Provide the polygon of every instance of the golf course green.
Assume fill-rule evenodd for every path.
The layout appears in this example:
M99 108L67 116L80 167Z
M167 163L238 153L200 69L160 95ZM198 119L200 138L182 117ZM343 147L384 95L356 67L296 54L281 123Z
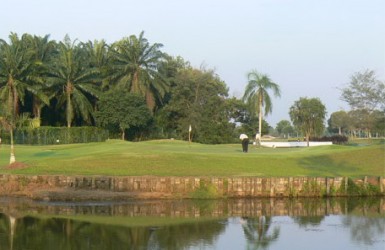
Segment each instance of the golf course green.
M159 140L140 142L132 142L117 140L111 140L100 143L37 146L15 145L16 164L9 165L10 145L1 145L0 152L0 174L47 175L97 175L120 176L239 176L274 177L318 176L327 177L347 176L351 177L374 176L385 176L385 145L383 140L375 140L375 142L357 144L294 148L257 148L250 145L248 153L242 153L241 144L207 145L175 140Z

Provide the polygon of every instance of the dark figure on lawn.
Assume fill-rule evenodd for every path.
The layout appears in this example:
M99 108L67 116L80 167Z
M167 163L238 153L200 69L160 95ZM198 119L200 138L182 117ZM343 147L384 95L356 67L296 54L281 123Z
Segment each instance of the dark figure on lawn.
M240 138L242 142L242 149L244 153L247 153L248 151L249 138L248 137L246 134L242 134L241 133Z

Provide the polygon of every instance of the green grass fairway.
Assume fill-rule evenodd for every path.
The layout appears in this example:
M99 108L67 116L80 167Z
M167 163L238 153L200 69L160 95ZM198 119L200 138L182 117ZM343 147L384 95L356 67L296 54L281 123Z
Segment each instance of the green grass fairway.
M141 176L145 175L164 176L255 176L261 177L310 176L347 176L351 177L372 176L385 176L385 144L353 146L327 146L304 148L256 148L251 146L248 153L242 153L241 144L221 145L206 145L173 140L164 140L140 142L132 142L113 140L103 143L39 146L29 146L15 145L16 161L26 164L26 168L8 168L10 149L9 145L2 145L0 149L0 173L38 175L99 175L122 176Z

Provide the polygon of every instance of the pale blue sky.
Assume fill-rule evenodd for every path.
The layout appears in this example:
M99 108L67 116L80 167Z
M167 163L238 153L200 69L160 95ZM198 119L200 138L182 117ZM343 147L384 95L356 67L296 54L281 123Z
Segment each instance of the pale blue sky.
M229 94L241 97L247 82L246 73L254 69L269 75L273 81L281 86L282 98L273 100L273 113L267 117L267 121L273 126L282 119L289 119L288 111L290 106L301 97L319 97L327 107L328 115L342 109L349 110L348 106L340 100L340 88L349 82L349 78L353 73L367 69L375 70L381 80L385 80L385 0L379 0L177 0L142 0L138 1L126 0L32 0L2 0L1 11L0 38L7 39L10 32L44 35L51 34L51 39L62 40L66 34L83 41L98 39L104 39L109 43L133 34L137 35L143 30L150 43L164 43L163 51L175 56L179 55L196 67L204 65L208 68L214 68L219 76L230 88Z

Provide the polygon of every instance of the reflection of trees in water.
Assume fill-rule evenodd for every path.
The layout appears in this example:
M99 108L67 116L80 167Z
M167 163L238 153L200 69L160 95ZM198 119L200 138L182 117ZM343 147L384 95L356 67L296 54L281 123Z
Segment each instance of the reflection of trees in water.
M10 244L11 237L10 239L10 228L8 216L5 215L0 213L0 249L11 249Z
M327 200L325 199L305 199L307 200L302 200L303 207L301 212L302 216L294 216L292 217L294 221L294 222L298 223L300 227L303 227L320 225L323 220L324 220L326 211L325 210L327 206L327 204L326 206Z
M384 239L385 229L385 218L368 217L354 216L349 215L342 218L342 222L344 225L349 227L350 229L352 240L369 245L373 244L375 239L378 237L382 237L381 241Z
M379 235L384 234L385 218L370 218L370 213L383 214L383 199L336 199L328 200L324 199L276 200L224 200L217 202L208 201L200 202L195 201L166 203L131 203L126 207L119 205L117 210L112 206L96 206L86 207L80 206L69 214L80 214L77 218L69 219L23 216L19 213L17 221L14 225L15 231L13 242L14 249L53 249L58 250L67 249L182 249L190 246L215 245L216 238L226 230L226 223L221 223L227 216L244 216L242 227L249 249L267 249L280 235L280 227L272 227L273 214L290 215L299 226L318 225L324 220L325 215L345 213L364 214L366 218L356 217L345 217L343 223L350 228L353 240L369 244ZM114 215L124 216L133 213L143 216L169 216L173 218L173 223L177 221L177 215L181 218L194 218L191 216L201 216L195 222L176 225L169 225L153 228L143 226L131 227L107 225L80 221L84 215L89 221L88 215L108 217ZM11 249L12 243L10 217L0 213L0 249ZM52 208L46 211L37 205L33 211L24 214L50 213ZM67 213L67 206L55 207L55 211ZM158 209L154 209L159 204L164 205ZM9 214L14 214L14 210L9 209Z
M67 219L52 218L46 219L42 219L30 217L25 217L17 220L16 232L14 238L13 249L57 249L55 250L67 249L130 249L130 240L128 228L122 228L89 223L85 222L79 222ZM0 238L1 242L0 243L1 246L7 246L9 247L4 249L9 249L10 244ZM0 219L1 231L4 227L2 225L6 224L5 220L2 216ZM9 226L6 230L6 235L9 235Z
M247 249L267 249L270 244L278 239L280 231L280 227L274 227L272 231L273 232L269 231L272 221L272 217L261 216L258 218L248 218L242 217L241 222L245 237L247 241Z
M353 199L346 199L344 205L347 212L352 215L347 215L342 218L342 224L350 228L352 240L369 245L373 244L373 240L377 237L382 237L382 240L384 240L385 228L385 218L378 215L379 210L383 205L383 200L375 197L363 198L358 197Z
M378 207L381 207L381 204L382 200L376 197L366 197L364 198L360 197L356 197L351 199L346 199L342 200L345 202L341 205L345 208L346 212L349 213L356 211L354 210L359 210L363 212L365 214L370 211L372 210L376 211Z
M377 237L382 237L382 241L385 233L385 218L378 216L378 208L382 206L383 200L374 198L357 198L355 199L347 199L345 205L346 209L349 213L352 212L352 215L347 215L343 217L342 222L345 226L349 227L350 229L352 240L369 245L373 244L373 240ZM376 216L372 215L376 214Z
M76 221L68 219L55 218L43 219L31 217L18 218L16 232L14 238L14 249L54 249L58 250L65 249L118 249L182 249L198 243L213 244L215 240L224 230L226 225L218 222L218 220L168 226L158 228L136 227L129 228L120 226L112 226L86 222ZM10 228L7 216L0 214L0 249L10 249L10 243L8 238L2 238L1 235L9 235Z
M296 222L300 227L315 226L320 225L324 218L324 216L295 216L297 217L293 217L294 222Z
M213 221L198 222L194 223L184 224L169 226L162 227L152 232L153 236L151 236L158 239L154 241L149 249L165 249L172 250L183 249L189 246L202 244L207 245L213 245L218 236L223 233L226 227L226 224L222 223L218 220L211 220ZM155 245L155 243L159 245Z

